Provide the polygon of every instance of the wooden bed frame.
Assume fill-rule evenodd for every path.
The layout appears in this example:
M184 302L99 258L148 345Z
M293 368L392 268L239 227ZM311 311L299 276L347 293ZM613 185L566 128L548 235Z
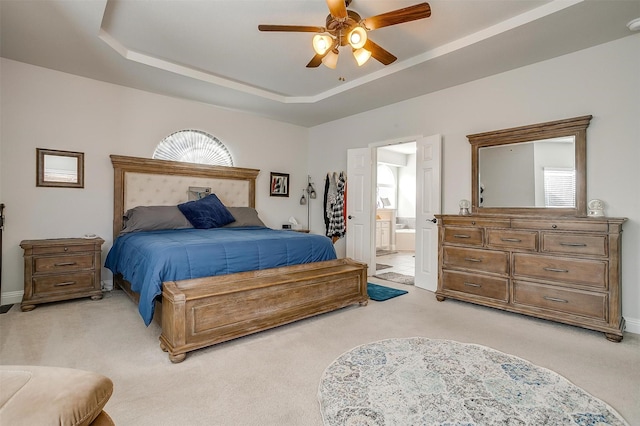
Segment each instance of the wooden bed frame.
M161 324L160 347L169 354L169 359L175 363L183 361L187 352L355 304L366 305L368 301L367 290L367 265L348 259L335 260L188 280L163 282L162 300L156 302L154 320ZM114 170L114 194L113 235L114 241L122 229L124 212L137 205L175 205L186 200L189 185L211 187L226 206L255 206L255 180L260 170L242 168L213 166L112 155L111 159ZM120 287L137 303L140 296L131 290L131 284L118 275L114 277L114 284Z

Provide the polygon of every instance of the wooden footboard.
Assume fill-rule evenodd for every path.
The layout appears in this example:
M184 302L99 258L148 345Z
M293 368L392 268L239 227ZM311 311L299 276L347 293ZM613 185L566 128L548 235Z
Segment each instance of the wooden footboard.
M183 361L187 352L299 320L354 304L366 305L368 301L367 290L367 265L348 259L337 260L189 280L163 283L162 306L161 315L157 305L155 319L161 317L162 333L160 337L160 347L169 353L170 360L175 363Z

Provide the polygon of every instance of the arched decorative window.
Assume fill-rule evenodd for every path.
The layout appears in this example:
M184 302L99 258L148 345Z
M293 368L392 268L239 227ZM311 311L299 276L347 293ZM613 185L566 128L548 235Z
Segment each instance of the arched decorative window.
M233 160L230 153L225 145L217 138L205 132L197 130L181 130L171 134L165 138L159 143L154 152L152 158L159 159L203 164L227 166L233 166Z
M385 164L381 164L379 163L377 167L377 208L396 208L396 187L397 189L396 179L391 168Z

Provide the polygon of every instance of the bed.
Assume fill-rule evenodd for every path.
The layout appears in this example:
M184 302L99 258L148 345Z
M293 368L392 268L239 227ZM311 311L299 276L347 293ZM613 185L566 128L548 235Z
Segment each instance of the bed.
M210 188L229 209L255 208L255 181L259 171L255 169L213 166L112 155L114 178L113 246L107 259L113 268L112 251L120 251L123 240L134 241L149 237L155 246L166 248L177 243L177 238L196 241L196 248L180 248L177 254L167 253L168 266L155 267L155 271L175 269L197 257L205 258L197 273L155 275L160 290L148 292L142 289L130 272L121 273L114 267L114 285L124 290L139 306L144 322L156 321L161 325L160 346L174 363L183 361L188 352L354 304L367 305L367 265L346 258L339 259L320 244L326 237L289 231L279 231L254 226L208 229L188 229L153 231L125 234L120 238L124 213L137 206L173 206L187 201L188 188ZM218 267L205 260L219 257L222 252L233 252L232 246L238 250L230 258L241 261L235 266L230 261ZM227 248L203 248L203 240L217 240L232 238ZM244 251L264 254L257 260L245 261L240 253ZM141 248L137 247L132 251L119 253L126 259L132 260ZM262 238L269 240L267 248L257 246ZM135 263L134 270L143 273L142 262ZM247 240L251 248L246 248L237 240ZM153 261L143 265L154 271ZM275 257L275 263L268 263L266 257ZM292 259L302 252L301 259ZM124 278L130 276L131 282Z

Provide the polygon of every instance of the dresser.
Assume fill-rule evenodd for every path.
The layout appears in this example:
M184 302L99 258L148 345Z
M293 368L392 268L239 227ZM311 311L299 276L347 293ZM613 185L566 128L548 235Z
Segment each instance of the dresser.
M22 241L20 245L24 251L24 294L21 306L21 311L29 311L34 309L38 304L84 297L90 297L95 300L102 298L101 281L101 247L105 240L96 237L91 239L77 238L51 239Z
M624 321L621 311L621 235L624 218L591 217L548 217L513 215L479 215L470 216L438 215L439 229L439 276L436 297L439 302L451 298L604 332L607 339L618 342L623 338Z

